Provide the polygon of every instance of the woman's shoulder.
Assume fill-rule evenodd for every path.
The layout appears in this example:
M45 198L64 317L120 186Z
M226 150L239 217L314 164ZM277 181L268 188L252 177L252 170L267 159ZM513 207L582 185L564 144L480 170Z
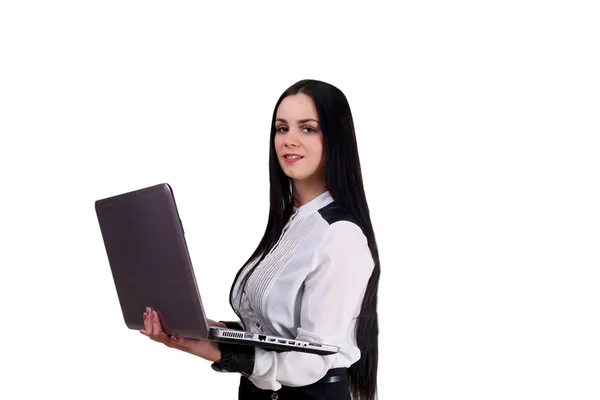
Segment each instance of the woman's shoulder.
M333 202L319 210L320 215L327 223L325 230L323 233L325 237L329 236L341 236L347 239L353 238L362 242L366 238L358 220L352 213L335 202Z
M337 264L347 272L353 267L357 271L371 271L373 266L373 261L367 238L358 221L349 211L335 204L331 204L318 211L326 222L327 221L321 233L321 237L314 254L314 265L319 265L324 261L323 265Z
M324 220L330 225L342 221L346 221L354 224L359 225L357 220L354 215L334 201L319 210L319 213Z

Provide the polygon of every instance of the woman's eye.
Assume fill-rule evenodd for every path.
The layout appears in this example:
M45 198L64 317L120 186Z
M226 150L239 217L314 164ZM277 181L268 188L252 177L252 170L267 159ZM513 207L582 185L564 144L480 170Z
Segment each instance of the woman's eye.
M287 132L287 128L283 126L278 128L277 127L277 132Z
M308 126L304 127L304 130L308 130L308 132L313 132L315 131L314 128L310 127L311 126Z

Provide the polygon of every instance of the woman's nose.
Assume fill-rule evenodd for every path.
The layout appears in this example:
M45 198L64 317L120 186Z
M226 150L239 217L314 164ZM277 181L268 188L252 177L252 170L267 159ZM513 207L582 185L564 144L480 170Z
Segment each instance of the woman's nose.
M286 139L285 144L285 146L290 147L297 147L298 145L298 141L291 139Z
M298 134L290 130L286 136L285 135L285 140L284 144L287 146L298 146L299 143Z

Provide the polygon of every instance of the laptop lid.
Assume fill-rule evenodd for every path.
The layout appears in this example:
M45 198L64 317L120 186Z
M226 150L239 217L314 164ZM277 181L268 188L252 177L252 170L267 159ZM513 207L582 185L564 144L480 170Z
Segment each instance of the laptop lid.
M143 313L148 306L157 309L165 332L169 335L206 339L209 335L208 323L199 293L182 226L172 189L167 183L157 185L95 201L95 208L123 317L127 327L136 330L144 329L143 320Z

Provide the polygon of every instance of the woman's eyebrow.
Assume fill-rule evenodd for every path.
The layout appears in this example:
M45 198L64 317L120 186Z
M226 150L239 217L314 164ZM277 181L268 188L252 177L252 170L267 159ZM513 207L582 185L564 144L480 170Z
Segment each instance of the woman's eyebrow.
M299 120L298 121L299 124L304 123L311 121L318 123L319 123L319 121L315 119L311 118L308 118ZM277 118L276 121L282 122L287 124L288 123L286 119L282 118Z
M298 121L298 123L305 123L311 121L318 123L319 123L319 121L315 119L311 118L306 118L308 119L303 119Z

